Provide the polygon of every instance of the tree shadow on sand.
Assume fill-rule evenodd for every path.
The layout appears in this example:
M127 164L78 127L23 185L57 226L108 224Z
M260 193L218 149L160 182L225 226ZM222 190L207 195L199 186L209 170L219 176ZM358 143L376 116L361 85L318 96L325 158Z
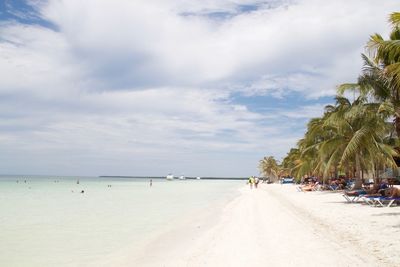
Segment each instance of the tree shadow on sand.
M367 205L366 203L362 202L350 202L339 200L337 201L326 201L323 203L332 204L336 204L351 205Z

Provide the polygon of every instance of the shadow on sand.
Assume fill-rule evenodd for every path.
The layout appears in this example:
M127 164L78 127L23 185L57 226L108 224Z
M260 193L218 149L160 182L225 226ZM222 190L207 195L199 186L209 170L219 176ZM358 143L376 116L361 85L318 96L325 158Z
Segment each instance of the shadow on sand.
M390 213L386 213L374 214L371 216L400 216L400 212L394 212Z

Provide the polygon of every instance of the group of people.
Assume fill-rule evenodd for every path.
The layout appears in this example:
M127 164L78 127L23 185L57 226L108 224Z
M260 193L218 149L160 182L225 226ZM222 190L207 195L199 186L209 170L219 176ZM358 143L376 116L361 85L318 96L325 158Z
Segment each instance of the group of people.
M248 180L248 184L249 184L251 190L254 186L254 188L258 188L259 181L260 181L258 177L252 176L250 176Z
M344 194L348 196L356 196L360 195L371 196L380 196L394 198L400 198L400 189L397 187L389 186L388 180L384 179L378 183L364 184L363 187L361 182L358 187L356 182L349 181L342 177L329 180L327 184L322 184L317 178L308 178L303 180L302 185L298 186L299 191L304 191L327 190L345 190Z
M394 198L400 198L400 189L391 185L390 187L386 179L385 179L378 183L373 184L370 186L364 186L363 188L359 189L350 190L345 192L345 195L350 196L356 196L363 195L368 197L369 196L380 196Z

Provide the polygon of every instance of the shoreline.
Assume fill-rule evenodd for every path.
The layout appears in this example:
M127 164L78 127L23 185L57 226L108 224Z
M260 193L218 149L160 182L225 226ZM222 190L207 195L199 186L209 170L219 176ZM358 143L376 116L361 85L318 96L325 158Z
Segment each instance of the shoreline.
M238 196L214 208L185 221L148 243L141 253L136 253L114 262L119 266L217 266L360 266L399 266L400 240L393 237L400 235L400 211L396 208L376 208L354 204L346 204L340 194L324 192L299 193L292 185L266 185L262 184L260 188L251 190L246 187L242 187Z
M184 249L186 245L189 246L191 242L200 238L204 233L208 229L212 228L214 224L218 222L220 215L220 211L227 205L239 196L240 192L239 189L221 198L217 198L215 202L200 210L196 209L182 217L176 218L172 221L168 222L166 227L159 230L152 235L139 246L136 244L114 252L101 258L89 266L144 266L165 266L160 262L164 262L164 258L169 256L173 252L178 255L180 249ZM175 266L181 266L174 263Z
M185 179L182 180L228 180L239 181L246 180L249 178L247 177L218 177L208 176L200 177L200 179L197 178L197 176L185 176ZM165 176L122 176L116 175L118 176L101 175L96 177L101 178L117 178L136 179L156 179L167 180ZM180 181L179 177L173 177L175 178L171 180L173 180Z

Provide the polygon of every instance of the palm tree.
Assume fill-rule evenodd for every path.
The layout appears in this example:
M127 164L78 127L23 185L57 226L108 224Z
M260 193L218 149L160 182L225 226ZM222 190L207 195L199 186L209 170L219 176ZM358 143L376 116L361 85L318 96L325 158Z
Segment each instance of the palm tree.
M328 162L328 160L332 154L326 153L320 153L321 147L327 140L331 140L335 134L335 128L327 125L325 122L329 116L329 114L333 112L334 108L333 106L326 106L324 115L320 118L312 118L307 125L307 131L304 137L297 143L298 149L295 154L290 157L297 156L297 158L293 161L296 165L292 167L292 172L297 179L305 175L311 176L312 175L326 178L328 172L337 173L336 164L332 164L332 160ZM330 162L332 166L334 166L332 171L326 164ZM291 160L290 158L285 158L284 162Z
M368 171L375 170L377 162L383 162L391 167L396 166L393 158L397 153L392 147L385 142L386 138L391 131L392 125L386 122L384 116L378 114L379 104L366 102L366 98L362 96L358 97L354 102L350 102L347 98L338 96L334 111L330 113L324 123L325 126L335 129L332 138L325 140L320 146L319 153L330 155L325 167L325 174L336 162L343 169L355 168L354 176L357 178L363 178L364 171Z
M295 170L296 167L299 163L300 154L300 150L297 148L292 148L283 160L281 166L282 170L283 168L287 174L296 177L294 178L298 178L299 177Z
M367 45L369 56L362 54L364 66L356 84L343 84L338 87L338 94L335 105L326 106L324 115L320 118L314 118L307 124L307 131L302 139L298 141L297 148L291 150L282 162L283 168L289 169L292 175L299 177L306 174L320 175L326 178L331 174L337 175L339 170L351 173L360 180L365 172L373 173L378 178L379 171L389 167L397 167L393 157L397 157L399 151L400 123L400 13L392 13L389 20L392 25L392 30L389 40L385 40L378 34L372 35ZM351 90L355 93L353 102L343 96L344 92ZM392 118L394 123L389 122Z
M377 64L382 64L388 76L393 79L398 88L400 84L400 24L400 12L393 12L389 17L389 21L392 25L392 29L389 40L384 40L382 36L378 34L372 35L368 44L369 51L375 60Z
M264 157L263 159L259 161L259 166L260 174L264 176L272 178L273 182L277 181L278 177L279 170L279 166L277 162L273 156L267 156L269 157Z
M375 34L371 36L367 46L371 59L364 55L363 55L364 64L363 73L359 78L358 85L361 92L365 94L369 93L381 103L380 111L392 115L394 118L395 129L398 137L400 137L400 13L396 12L391 14L389 20L392 25L392 30L389 40L385 40L381 35Z
M393 129L392 124L386 122L383 116L377 112L379 104L367 102L365 97L360 96L353 102L342 96L337 96L335 105L326 106L324 117L311 119L307 126L307 131L303 139L298 142L298 148L286 157L283 162L283 166L291 166L292 170L296 177L300 177L304 175L314 175L321 176L325 179L332 175L337 176L338 170L341 170L352 173L353 177L362 178L364 173L374 171L383 166L394 166L393 155L396 155L396 151L392 148L388 142L391 130Z

